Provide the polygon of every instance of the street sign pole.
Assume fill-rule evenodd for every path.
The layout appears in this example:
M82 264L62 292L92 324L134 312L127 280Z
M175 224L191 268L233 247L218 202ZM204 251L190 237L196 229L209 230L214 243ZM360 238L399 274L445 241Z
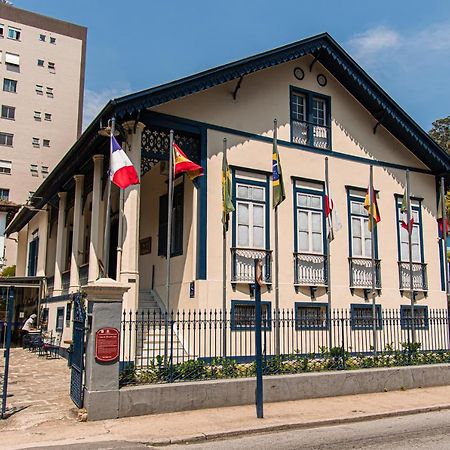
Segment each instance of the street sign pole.
M254 291L255 297L255 340L256 362L256 408L257 418L263 418L263 393L262 348L262 341L261 324L262 320L261 301L261 287L260 283L262 282L262 261L257 259L255 261L255 287Z

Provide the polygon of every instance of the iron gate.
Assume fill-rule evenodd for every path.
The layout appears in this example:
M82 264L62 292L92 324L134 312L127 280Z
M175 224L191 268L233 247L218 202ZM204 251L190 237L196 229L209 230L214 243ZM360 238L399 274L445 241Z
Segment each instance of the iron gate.
M71 353L71 376L70 395L72 400L78 408L83 408L84 377L84 344L85 332L86 312L83 303L83 299L80 293L73 294L73 307L74 311L73 316L72 355Z

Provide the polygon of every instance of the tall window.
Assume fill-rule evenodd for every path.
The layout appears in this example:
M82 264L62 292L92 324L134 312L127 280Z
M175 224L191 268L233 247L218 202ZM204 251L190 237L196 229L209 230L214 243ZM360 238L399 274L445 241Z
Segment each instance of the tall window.
M6 105L2 105L1 110L1 118L6 119L14 120L15 118L15 107L10 106Z
M37 271L38 258L39 242L39 237L37 233L34 233L32 239L29 244L28 259L28 276L35 276Z
M3 91L7 92L16 93L17 91L17 81L15 80L4 78L3 85Z
M411 200L411 205L413 222L413 227L411 235L412 257L412 261L418 263L423 262L421 238L422 234L422 227L420 210L421 206L419 201L415 200ZM407 230L402 225L402 219L401 206L402 198L398 197L397 200L398 222L398 230L400 257L400 262L409 262L409 235Z
M323 188L319 186L317 191L303 189L296 192L296 199L297 251L303 253L324 254L324 225L323 202Z
M331 149L331 127L330 98L322 95L311 92L293 88L291 92L291 136L294 143L325 149Z
M236 184L236 207L237 247L244 247L249 248L264 249L266 245L265 236L266 209L265 198L265 186L249 184L243 181Z
M174 187L173 198L171 242L171 256L178 256L183 254L183 227L184 205L184 187L182 183ZM158 255L162 256L166 256L167 252L167 218L168 196L167 194L160 197L159 206L159 223L158 246Z
M351 257L372 258L371 250L372 246L371 239L371 234L368 228L368 224L369 220L367 211L364 207L364 203L365 191L349 191L349 206L350 210L349 213L351 241Z

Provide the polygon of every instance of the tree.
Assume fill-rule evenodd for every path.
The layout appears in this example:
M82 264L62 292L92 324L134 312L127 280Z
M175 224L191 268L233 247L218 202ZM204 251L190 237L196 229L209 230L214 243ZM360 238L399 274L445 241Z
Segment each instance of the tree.
M429 134L438 145L450 154L450 116L440 119L435 120L432 124L432 128L429 132ZM446 195L446 206L447 214L450 215L450 189Z
M12 266L8 266L4 267L0 274L1 277L8 277L15 276L15 274L16 266L14 265Z

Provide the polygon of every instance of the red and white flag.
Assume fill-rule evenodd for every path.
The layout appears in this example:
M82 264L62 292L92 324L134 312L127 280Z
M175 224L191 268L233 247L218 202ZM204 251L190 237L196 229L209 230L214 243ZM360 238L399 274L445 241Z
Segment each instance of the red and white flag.
M336 209L335 204L331 195L327 188L325 198L325 212L327 224L327 232L329 243L333 240L336 232L342 228L342 224Z
M114 136L111 136L111 144L110 167L110 177L112 182L122 189L124 189L132 185L139 184L139 177L131 161L118 143Z

